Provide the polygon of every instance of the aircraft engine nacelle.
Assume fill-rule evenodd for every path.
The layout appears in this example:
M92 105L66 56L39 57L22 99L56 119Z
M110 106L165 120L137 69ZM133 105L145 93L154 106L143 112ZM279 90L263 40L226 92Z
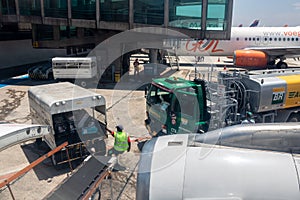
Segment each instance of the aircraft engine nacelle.
M261 51L251 50L236 50L234 53L234 65L238 67L253 68L263 68L267 66L268 62L268 55L265 53Z
M202 134L177 134L165 136L161 136L148 141L143 147L139 163L137 181L136 200L177 199L220 199L224 200L259 199L269 200L278 199L300 200L299 184L300 176L299 172L300 166L300 123L273 123L265 124L261 123L259 124L252 124L232 126Z

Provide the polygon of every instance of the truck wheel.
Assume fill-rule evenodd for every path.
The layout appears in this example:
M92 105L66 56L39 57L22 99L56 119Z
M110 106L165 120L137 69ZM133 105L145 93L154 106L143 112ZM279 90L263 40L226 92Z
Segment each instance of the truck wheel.
M54 78L54 77L53 73L49 73L48 77L46 78L49 80L53 80Z
M279 61L276 66L277 69L286 69L288 67L287 63L280 61Z
M82 81L81 80L80 85L85 88L87 85L88 84L84 81Z
M298 115L296 114L291 114L287 121L288 122L299 122L300 120Z

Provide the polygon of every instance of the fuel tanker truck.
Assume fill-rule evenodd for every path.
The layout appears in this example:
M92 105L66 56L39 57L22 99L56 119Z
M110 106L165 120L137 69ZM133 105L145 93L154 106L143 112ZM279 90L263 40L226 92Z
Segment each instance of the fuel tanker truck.
M300 122L300 70L292 69L272 69L270 70L242 71L222 71L218 72L215 81L207 81L200 79L188 80L175 77L171 77L154 79L150 85L145 91L147 120L145 120L147 128L152 135L161 134L194 133L200 133L232 125L243 123L247 118L251 117L251 122L260 123L285 122Z

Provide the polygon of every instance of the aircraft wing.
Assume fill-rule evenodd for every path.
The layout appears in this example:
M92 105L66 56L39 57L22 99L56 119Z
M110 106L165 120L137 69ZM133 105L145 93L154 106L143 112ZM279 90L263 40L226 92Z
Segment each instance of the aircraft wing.
M297 55L300 55L300 46L291 46L289 47L253 47L245 48L245 50L255 50L262 51L266 53L270 56L284 56L282 55L289 57L293 57Z
M11 124L8 123L4 124L0 124L0 152L5 149L6 149L14 145L19 144L26 141L31 140L38 138L41 138L46 135L50 133L50 127L45 125L36 125L30 124L32 125L24 124Z

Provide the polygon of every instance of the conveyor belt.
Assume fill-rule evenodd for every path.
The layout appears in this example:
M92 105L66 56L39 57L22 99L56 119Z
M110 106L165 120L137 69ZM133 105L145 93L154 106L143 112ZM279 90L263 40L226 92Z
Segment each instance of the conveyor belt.
M92 156L82 165L69 177L63 181L63 183L58 186L44 198L46 199L55 200L60 200L58 199L66 200L71 199L73 200L78 199L82 199L84 195L88 192L90 188L106 171L111 164L111 157L98 156L94 157Z

